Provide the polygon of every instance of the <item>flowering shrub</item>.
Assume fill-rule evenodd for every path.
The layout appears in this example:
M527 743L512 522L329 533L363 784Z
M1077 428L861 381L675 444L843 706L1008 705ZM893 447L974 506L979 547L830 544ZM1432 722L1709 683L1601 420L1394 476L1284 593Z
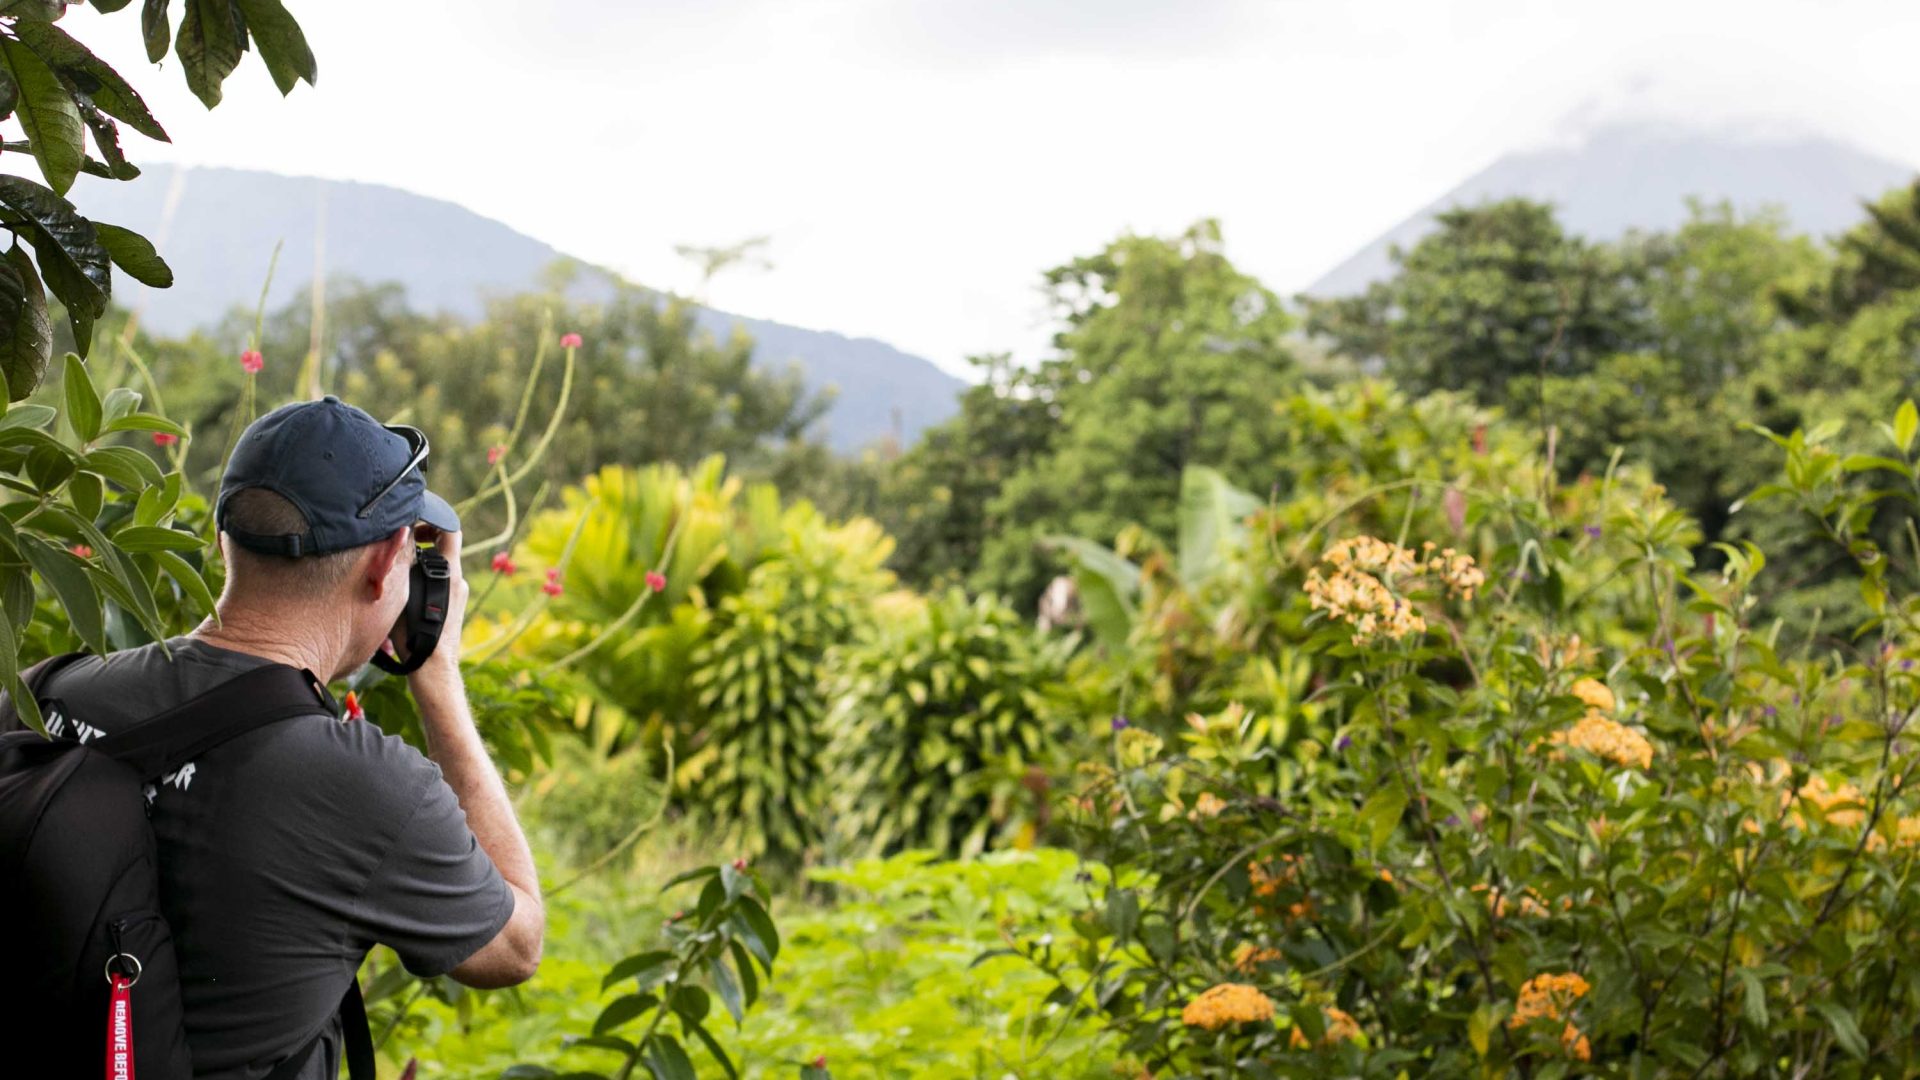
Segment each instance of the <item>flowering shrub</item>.
M1310 609L1293 646L1281 638L1269 660L1304 666L1291 726L1267 726L1253 710L1230 706L1171 725L1136 715L1114 735L1109 762L1085 765L1073 809L1093 883L1073 940L1025 940L1021 952L1059 983L1055 998L1102 1020L1145 1073L1157 1076L1899 1076L1919 1067L1920 988L1906 960L1920 944L1920 797L1910 782L1920 754L1907 729L1920 707L1914 620L1920 617L1920 471L1912 451L1920 419L1908 405L1885 431L1887 455L1843 458L1809 435L1771 436L1786 458L1786 481L1762 495L1788 500L1856 566L1874 618L1845 637L1790 636L1751 619L1762 595L1781 586L1758 548L1724 546L1711 573L1692 563L1693 526L1645 485L1597 483L1604 519L1578 519L1537 471L1517 470L1506 483L1461 484L1469 530L1449 553L1375 537L1322 540L1303 579L1277 577L1272 610Z

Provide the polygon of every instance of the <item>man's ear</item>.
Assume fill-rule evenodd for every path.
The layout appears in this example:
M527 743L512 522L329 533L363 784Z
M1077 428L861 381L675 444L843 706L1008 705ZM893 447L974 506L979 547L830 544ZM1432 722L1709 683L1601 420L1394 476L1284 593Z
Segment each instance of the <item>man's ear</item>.
M371 545L372 551L366 567L365 580L371 588L373 598L377 600L383 597L396 562L403 559L411 539L409 527L401 527L385 538Z

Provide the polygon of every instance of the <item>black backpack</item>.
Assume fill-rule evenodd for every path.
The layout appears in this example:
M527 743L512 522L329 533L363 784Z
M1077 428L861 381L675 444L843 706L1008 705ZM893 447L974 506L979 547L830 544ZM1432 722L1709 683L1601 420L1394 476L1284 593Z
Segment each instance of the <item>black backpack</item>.
M217 745L269 723L332 712L331 704L311 674L280 663L261 666L122 732L83 739L83 728L58 699L43 696L47 680L82 654L65 654L37 664L22 676L42 710L51 738L18 727L10 704L0 706L0 845L0 924L6 936L4 971L0 971L0 1027L10 1031L14 1054L31 1050L48 1077L115 1075L109 1044L114 975L130 980L133 1073L143 1080L187 1080L192 1076L173 941L159 905L155 839L146 815L145 787ZM359 985L352 981L340 1007L347 1065L351 1080L375 1080L373 1051ZM321 1042L317 1037L274 1070L267 1080L292 1080Z

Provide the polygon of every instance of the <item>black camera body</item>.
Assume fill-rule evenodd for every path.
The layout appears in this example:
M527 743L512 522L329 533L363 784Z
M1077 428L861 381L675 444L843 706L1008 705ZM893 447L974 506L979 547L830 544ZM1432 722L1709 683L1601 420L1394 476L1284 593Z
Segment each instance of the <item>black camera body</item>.
M434 651L444 630L450 597L452 570L446 557L433 550L421 548L410 571L408 600L400 619L400 637L405 653L404 659L382 650L375 653L371 661L382 670L394 675L404 675L418 669Z

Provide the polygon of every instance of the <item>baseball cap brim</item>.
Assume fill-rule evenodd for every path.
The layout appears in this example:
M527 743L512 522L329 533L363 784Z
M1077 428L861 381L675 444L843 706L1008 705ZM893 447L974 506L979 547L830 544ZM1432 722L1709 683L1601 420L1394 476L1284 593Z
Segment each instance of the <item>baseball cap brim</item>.
M453 507L443 498L429 490L422 493L422 500L418 515L420 521L446 532L458 532L461 528L459 518Z

